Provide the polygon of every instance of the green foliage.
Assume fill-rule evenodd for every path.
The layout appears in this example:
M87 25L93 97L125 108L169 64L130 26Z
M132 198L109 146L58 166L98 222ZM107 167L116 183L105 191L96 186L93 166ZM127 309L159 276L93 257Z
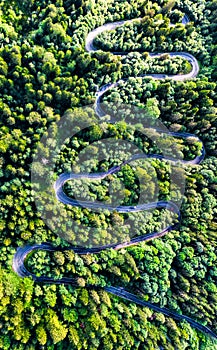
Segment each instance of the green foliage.
M101 287L111 285L125 287L145 300L187 315L217 331L217 309L216 284L217 280L216 253L217 176L216 145L217 11L216 1L169 1L81 0L71 1L13 0L9 2L1 0L0 5L0 149L0 226L1 230L0 265L0 348L4 350L65 349L87 350L104 349L168 349L215 350L217 345L205 335L190 328L187 323L181 323L108 294ZM31 181L31 165L34 152L42 135L51 127L55 136L55 125L67 111L93 103L97 89L105 84L117 81L122 78L131 78L107 92L102 100L107 103L136 105L146 110L145 117L150 116L163 121L171 131L195 133L204 142L207 157L199 167L186 166L186 189L182 207L182 219L180 228L159 239L118 251L106 250L97 255L79 256L71 251L49 253L38 250L26 258L26 267L38 276L73 278L78 287L59 285L41 285L28 278L20 279L11 271L12 259L17 246L39 242L51 241L58 246L67 247L66 243L49 230L36 209ZM55 173L60 174L64 171L105 171L132 156L132 151L127 145L131 143L145 153L159 153L159 134L152 135L152 140L129 127L124 120L115 124L103 123L102 127L94 126L68 140L61 150L56 162ZM171 164L159 160L141 161L134 165L123 166L119 172L100 182L71 181L64 187L68 195L95 201L121 203L125 205L136 205L141 191L142 201L151 202L159 187L159 199L169 200ZM166 211L156 210L149 214L138 213L133 217L135 230L131 232L124 225L126 215L117 213L94 213L84 208L66 208L75 220L95 227L95 243L104 244L155 231L176 219ZM146 73L185 74L191 70L190 64L181 58L169 57L166 53L174 50L191 52L200 60L201 70L197 79L181 82L137 78ZM105 23L138 17L142 18L98 36L94 44L106 51L125 51L130 53L122 56L100 51L89 53L83 51L87 32ZM185 141L177 138L177 148L185 159L192 159L201 152L201 144L190 138ZM96 143L104 138L126 141L112 153L101 143L98 148ZM50 149L43 147L44 157L37 170L43 175ZM77 165L76 158L88 147L87 161ZM58 217L57 228L69 232L63 216ZM192 22L184 26L180 23L185 12ZM87 229L80 233L83 245L87 244ZM172 150L173 140L163 140L162 144ZM158 57L150 57L147 52L155 51L163 53ZM111 224L115 229L115 237L108 234ZM88 284L96 284L98 289L84 288ZM180 195L174 188L171 195L174 199ZM100 163L95 158L100 149L102 157ZM151 182L155 173L158 186ZM77 232L71 232L69 239L73 240Z
M63 340L66 336L68 331L65 325L63 325L61 321L60 322L57 315L52 309L48 310L46 317L47 326L46 327L50 334L52 340L54 344L55 344Z

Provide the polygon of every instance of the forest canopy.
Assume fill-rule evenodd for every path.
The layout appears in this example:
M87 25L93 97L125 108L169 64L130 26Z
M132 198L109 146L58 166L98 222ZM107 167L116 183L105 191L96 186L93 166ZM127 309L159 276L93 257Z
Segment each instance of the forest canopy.
M111 350L134 349L176 349L209 350L217 349L216 343L207 335L193 328L186 322L179 322L162 314L107 293L103 288L110 285L124 287L144 300L188 316L217 332L217 267L216 263L217 165L216 131L217 99L217 1L123 0L55 0L51 1L33 0L0 0L0 225L1 229L0 262L0 350L66 349ZM199 165L185 165L182 170L186 177L186 187L181 209L181 222L177 228L161 238L120 250L107 249L99 254L79 255L72 251L58 252L35 251L27 257L25 264L33 274L55 278L74 277L78 282L78 286L35 283L31 278L19 278L12 269L12 260L17 248L29 244L50 242L58 248L68 247L76 236L74 230L70 236L60 237L46 225L34 201L35 189L31 181L32 161L41 138L51 129L55 135L57 123L68 113L73 113L77 108L94 105L97 91L106 84L115 83L125 78L102 96L102 102L107 106L123 104L137 107L163 123L170 131L194 134L203 143L206 153L205 160ZM126 144L130 142L145 153L159 152L156 143L136 132L123 120L115 124L106 118L102 128L95 126L73 136L62 147L55 164L54 179L64 172L83 170L76 163L76 157L87 147L91 155L86 164L92 172L105 171L131 156ZM161 201L179 196L178 190L170 193L171 164L165 160L151 159L122 167L120 172L100 182L71 181L65 184L64 190L69 196L105 202L122 198L122 204L136 206L142 188L145 194L143 200L147 202L158 192ZM118 213L96 213L88 209L61 205L65 213L69 213L77 222L96 228L95 244L106 244L117 238L126 216ZM166 210L156 210L149 213L140 213L134 217L134 232L122 232L123 239L160 230L166 223L177 222L177 217ZM85 50L86 35L92 30L106 23L131 19L135 21L99 35L95 41L98 50L90 53ZM193 54L201 66L198 77L185 81L173 81L166 76L188 74L192 68L188 61L180 57L169 57L168 52L183 50ZM179 151L186 160L192 160L201 153L201 143L191 138L185 141L177 138L176 143ZM126 142L110 154L100 141L108 137ZM63 216L56 216L56 226L64 232L69 224ZM44 156L38 170L44 172L48 149L42 149ZM147 74L165 74L165 79L159 80L141 76ZM97 142L105 158L100 162L96 162ZM117 229L115 237L109 236L106 231L113 223ZM181 23L185 13L191 21L185 25ZM84 246L88 243L85 229L82 236ZM153 59L149 54L156 51L162 54ZM97 285L98 289L86 288L87 283ZM111 53L118 50L125 52L122 56ZM154 173L158 183L152 183ZM139 185L139 177L145 180Z

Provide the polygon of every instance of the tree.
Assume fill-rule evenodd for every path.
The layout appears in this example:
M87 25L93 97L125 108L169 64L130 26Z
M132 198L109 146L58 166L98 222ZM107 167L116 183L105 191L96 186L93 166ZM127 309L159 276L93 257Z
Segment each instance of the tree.
M162 8L161 12L163 15L167 14L172 11L172 10L175 5L176 1L175 0L171 0L167 2Z
M41 325L36 328L36 333L37 339L40 345L45 345L47 342L47 334L45 330L43 325Z
M63 325L61 321L59 321L58 317L55 311L49 309L46 314L45 317L47 323L46 327L49 332L51 337L54 344L56 344L63 340L66 336L68 332L68 331L65 325Z

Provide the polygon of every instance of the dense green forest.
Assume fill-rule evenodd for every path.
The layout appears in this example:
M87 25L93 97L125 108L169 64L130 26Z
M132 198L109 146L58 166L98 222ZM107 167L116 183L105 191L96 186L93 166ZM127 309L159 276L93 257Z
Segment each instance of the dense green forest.
M108 294L102 287L110 285L124 287L147 301L189 316L217 332L217 221L217 140L216 136L217 118L217 1L121 0L28 0L0 0L0 7L0 194L0 330L0 350L67 349L109 350L136 349L179 349L206 350L217 349L217 344L208 336L194 329L186 322L176 322L171 318ZM76 241L76 227L70 231L70 223L64 220L69 214L76 223L85 225L80 238L84 246L88 246L88 226L95 228L94 244L105 244L158 230L178 219L165 209L132 215L134 233L122 228L127 215L114 212L95 213L88 209L61 205L52 215L57 218L54 229L49 229L35 205L35 189L31 181L32 160L41 138L50 129L55 133L56 125L64 115L72 113L78 108L94 104L96 91L105 84L117 82L121 78L127 79L105 93L101 100L109 110L122 104L136 106L147 115L161 120L170 131L191 133L200 138L206 150L206 159L199 165L186 165L181 168L186 176L185 193L181 209L182 220L177 229L158 239L120 250L108 249L98 254L80 255L71 252L54 252L36 251L27 257L26 266L38 276L42 275L58 278L65 276L77 278L78 286L37 284L30 278L21 279L12 271L12 260L17 247L35 243L50 242L58 247L66 247ZM136 131L123 120L113 125L106 118L103 124L88 128L67 140L56 159L54 180L63 172L73 171L78 173L90 168L92 172L105 171L132 156L132 149L128 149L129 142L145 153L160 153L156 143ZM136 205L142 192L142 202L151 202L157 193L161 200L168 200L180 196L177 188L170 193L171 164L164 160L150 159L123 166L119 172L101 181L70 181L63 187L68 196L104 202L122 200L123 205ZM165 52L184 51L193 54L200 63L199 77L187 81L161 80L138 76L146 73L185 74L191 71L189 62L179 57L171 57ZM95 41L98 51L89 53L85 51L85 38L90 31L108 22L141 18L99 36ZM201 152L201 143L192 138L185 140L177 138L176 149L185 160L193 159ZM122 141L114 151L109 152L99 140L110 139ZM88 148L86 162L78 165L77 156ZM43 173L50 150L44 149L45 161L39 170ZM111 54L112 50L130 52L123 56ZM185 13L191 21L186 25L180 23ZM162 52L162 56L153 58L147 52ZM116 227L116 237L110 235L109 228ZM95 157L100 150L104 158L99 162ZM96 284L98 289L84 288L88 284ZM153 173L157 181L152 181Z
M162 13L159 14L159 8L156 11L143 17L141 20L138 19L132 22L127 23L123 26L121 26L114 30L106 31L99 35L95 40L96 47L105 51L115 51L119 52L122 51L126 52L139 51L163 52L168 51L188 51L192 53L196 53L204 51L202 37L196 30L192 22L184 26L182 23L178 23L174 26L171 26L170 20L168 17L164 18Z

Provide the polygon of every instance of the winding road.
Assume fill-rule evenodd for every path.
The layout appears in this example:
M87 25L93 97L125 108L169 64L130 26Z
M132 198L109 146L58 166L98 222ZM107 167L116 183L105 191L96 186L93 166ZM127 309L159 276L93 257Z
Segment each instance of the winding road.
M135 212L157 208L165 208L177 214L178 220L181 219L179 208L172 202L161 201L152 203L134 206L125 206L113 207L99 202L81 201L77 201L67 196L63 190L64 183L72 179L80 179L84 178L101 180L110 174L118 172L123 165L127 164L136 159L145 158L149 158L166 159L172 162L176 162L176 159L157 155L143 155L139 154L124 162L119 166L113 167L106 172L89 174L62 173L54 184L54 189L57 199L63 203L79 207L83 207L93 209L99 209L99 207L103 209L114 210L121 213L131 212ZM69 284L74 286L78 286L77 282L75 278L67 278L55 279L43 276L39 277L29 271L25 266L25 260L29 254L36 250L57 251L73 250L76 254L87 254L98 253L103 250L109 248L120 249L163 236L167 233L175 228L178 224L173 224L160 232L156 232L134 238L128 242L118 243L92 248L73 247L61 248L56 247L49 243L36 244L32 245L28 245L18 248L13 260L13 270L21 277L32 277L36 282L62 284ZM142 306L148 307L153 310L162 313L179 321L185 320L193 327L217 339L217 335L209 328L195 321L187 316L179 314L166 308L162 308L138 298L123 288L110 286L104 288L105 291ZM189 74L183 75L166 76L168 78L182 81L196 77L199 71L199 66L197 61L191 54L180 52L169 53L170 56L179 56L188 60L191 64L192 70ZM130 21L118 21L120 22L109 23L99 27L88 34L85 47L88 52L97 51L93 44L95 37L106 30L111 30ZM117 86L121 81L125 81L128 79L123 79L111 84L107 84L101 87L96 95L95 107L97 115L101 117L104 113L100 106L100 101L103 94L110 89ZM201 154L190 161L181 161L185 164L199 164L203 161L205 154L205 150L203 145ZM196 136L186 133L168 133L172 136L186 138L194 136L198 142L202 142ZM165 75L161 74L148 74L141 77L148 76L157 79L164 79ZM182 21L183 25L189 22L188 16L185 15ZM100 287L93 285L86 285L86 288L98 289ZM154 58L161 54L149 54ZM126 53L113 53L120 55L126 55Z
M183 81L195 78L198 74L200 69L197 59L192 55L186 52L170 52L168 53L149 53L150 57L155 58L167 54L172 57L180 57L186 60L191 64L192 68L191 72L187 74L168 75L164 74L143 74L138 77L150 77L154 79L166 79L166 78L178 81ZM119 21L105 24L95 29L89 33L86 39L86 43L85 45L86 51L90 53L98 50L94 45L94 41L97 36L105 31L109 30L113 30L118 27L130 22L137 20L142 18L138 18L136 19ZM96 96L95 107L97 115L101 117L105 114L101 106L101 99L102 95L106 93L109 90L118 86L122 82L128 81L128 77L123 79L121 79L114 83L109 83L104 85L97 91ZM189 19L187 15L185 15L182 20L182 24L185 25L189 23ZM111 52L115 55L123 56L127 54L126 52ZM170 26L174 26L172 23Z

